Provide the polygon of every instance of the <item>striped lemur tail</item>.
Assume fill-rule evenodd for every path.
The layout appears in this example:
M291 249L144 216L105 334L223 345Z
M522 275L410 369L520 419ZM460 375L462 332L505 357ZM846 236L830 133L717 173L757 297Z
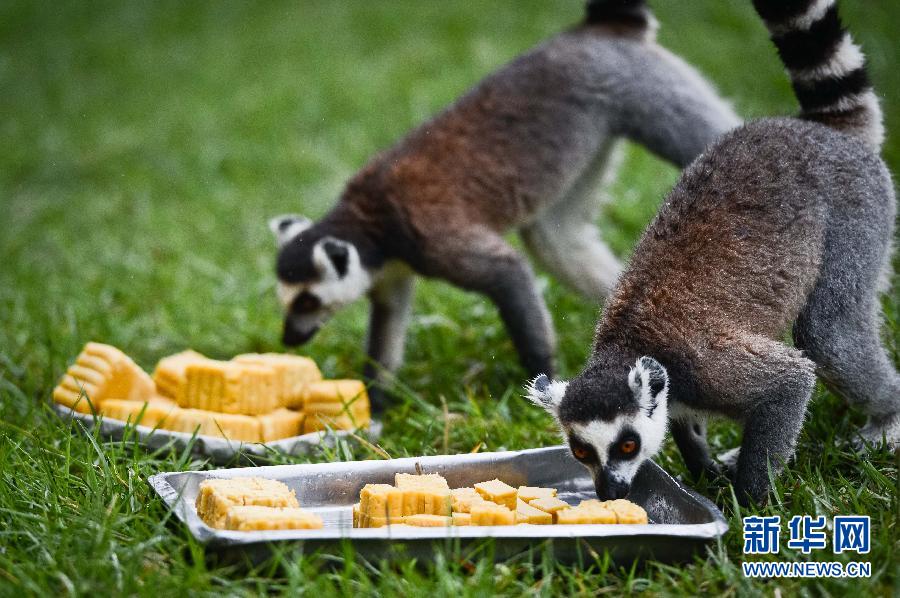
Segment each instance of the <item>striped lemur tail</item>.
M801 106L801 118L822 123L830 127L857 137L877 151L885 138L881 110L867 73L865 56L842 25L839 17L835 0L752 0L755 8L768 27L771 37L790 76L795 94Z
M587 0L585 22L594 25L607 25L643 31L655 32L657 24L645 0Z

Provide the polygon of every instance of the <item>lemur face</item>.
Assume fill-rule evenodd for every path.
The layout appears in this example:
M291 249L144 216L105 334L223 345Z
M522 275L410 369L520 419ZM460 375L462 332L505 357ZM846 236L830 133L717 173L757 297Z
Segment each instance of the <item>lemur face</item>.
M575 457L591 472L597 494L601 500L623 498L629 493L632 481L642 463L658 452L666 435L668 377L662 365L650 357L641 357L630 370L615 371L589 367L571 382L551 381L545 376L538 376L528 387L528 398L551 413L556 419Z
M280 216L269 221L269 227L275 235L279 251L277 269L279 279L277 293L285 312L283 343L288 346L298 346L310 340L325 322L341 308L365 294L371 286L371 276L362 265L356 247L349 242L330 236L315 235L310 220L299 216Z

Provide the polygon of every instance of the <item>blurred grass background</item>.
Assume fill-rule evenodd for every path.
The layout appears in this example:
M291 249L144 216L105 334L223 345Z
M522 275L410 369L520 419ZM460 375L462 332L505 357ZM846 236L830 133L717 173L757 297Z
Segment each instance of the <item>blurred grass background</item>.
M425 570L348 564L344 574L317 575L316 559L282 555L260 569L220 565L177 526L158 525L163 511L141 480L154 471L207 465L172 455L144 455L124 445L71 436L43 404L61 372L87 339L109 342L123 348L148 369L163 355L189 347L219 358L247 351L279 350L280 317L274 294L273 244L264 222L272 215L300 211L315 217L327 211L354 170L505 61L581 18L582 2L528 0L515 2L312 0L297 2L36 2L8 0L0 4L0 443L0 545L0 590L149 593L161 588L238 592L312 584L321 591L403 591L407 593L506 591L732 592L800 588L801 582L754 585L739 579L737 526L715 554L681 570L654 566L645 573L607 571L600 563L587 573L476 561L476 573L453 569L452 559ZM389 419L382 445L393 455L521 448L558 441L548 420L520 400L522 372L493 307L480 298L429 280L419 285L402 381L408 390ZM872 558L878 575L866 588L878 594L898 590L897 461L889 453L859 458L833 442L849 435L861 418L820 390L793 471L781 483L773 514L871 512L882 541ZM661 26L659 41L702 70L745 117L792 113L797 109L785 74L749 1L653 2ZM894 173L900 166L900 47L895 39L900 7L894 2L841 3L845 21L867 54L888 125L884 155ZM625 257L679 173L637 147L630 148L599 225L615 250ZM362 303L339 315L306 349L330 376L351 376L362 369L365 307ZM577 373L587 354L597 310L547 278L546 294L559 334L562 373ZM886 299L886 342L898 358L897 285ZM722 424L712 438L722 449L738 441L735 427ZM356 446L310 459L374 457ZM660 461L677 474L682 464L670 447ZM443 421L441 401L466 420ZM819 587L835 591L857 586L834 580ZM705 490L727 504L727 490L715 485ZM101 464L117 474L110 479L96 473Z

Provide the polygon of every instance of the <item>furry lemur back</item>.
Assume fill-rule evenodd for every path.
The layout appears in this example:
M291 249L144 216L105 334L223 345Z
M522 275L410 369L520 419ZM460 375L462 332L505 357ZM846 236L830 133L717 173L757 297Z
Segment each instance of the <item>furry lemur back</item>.
M592 356L583 372L568 384L540 379L531 384L531 397L556 415L570 442L597 457L591 462L601 495L626 491L638 464L658 450L667 419L659 407L668 406L673 436L692 474L719 470L706 445L705 420L710 414L731 417L745 424L739 457L728 462L741 503L767 497L770 467L776 474L792 456L817 374L831 390L862 409L870 418L860 434L866 442L900 445L900 376L880 341L879 287L889 266L897 207L891 177L877 151L883 137L880 109L866 74L863 55L841 26L833 0L755 0L789 71L801 106L800 118L768 118L752 122L724 135L688 167L641 238L598 323ZM625 437L650 448L624 457L615 451ZM781 341L792 326L794 347Z

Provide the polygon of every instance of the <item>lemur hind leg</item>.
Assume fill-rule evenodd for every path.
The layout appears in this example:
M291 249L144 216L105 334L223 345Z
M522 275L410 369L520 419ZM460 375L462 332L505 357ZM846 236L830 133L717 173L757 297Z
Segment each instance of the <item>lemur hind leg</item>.
M496 305L517 350L521 362L530 377L545 373L551 377L554 371L553 360L555 337L549 312L537 287L534 275L527 261L497 234L484 228L476 232L471 230L458 234L454 231L446 231L443 235L445 242L431 262L440 264L431 273L465 289L478 292L488 297Z
M900 377L879 337L880 319L879 286L889 265L890 235L883 235L875 239L869 233L867 243L852 242L861 238L858 232L846 229L851 227L862 228L860 224L850 221L827 236L822 274L794 326L794 342L817 364L819 375L831 391L863 409L870 419L860 433L863 439L876 445L886 440L889 446L900 447ZM894 224L891 218L886 225Z
M764 501L770 488L769 471L777 475L792 457L815 381L814 364L803 356L799 351L774 340L750 334L740 334L716 340L704 353L699 373L709 393L722 411L743 420L744 430L735 476L735 489L739 502L744 505Z
M605 299L612 289L622 269L621 264L601 238L596 223L602 198L600 189L613 178L619 161L618 144L608 143L599 152L586 171L575 183L565 197L542 212L535 221L519 231L529 251L539 263L563 283L589 300L596 301Z
M366 344L368 360L364 369L364 377L370 384L369 395L373 411L380 412L386 407L387 399L384 392L384 387L390 376L402 365L406 334L411 313L414 290L414 276L406 266L398 264L388 264L383 270L369 294L370 312L368 335Z

